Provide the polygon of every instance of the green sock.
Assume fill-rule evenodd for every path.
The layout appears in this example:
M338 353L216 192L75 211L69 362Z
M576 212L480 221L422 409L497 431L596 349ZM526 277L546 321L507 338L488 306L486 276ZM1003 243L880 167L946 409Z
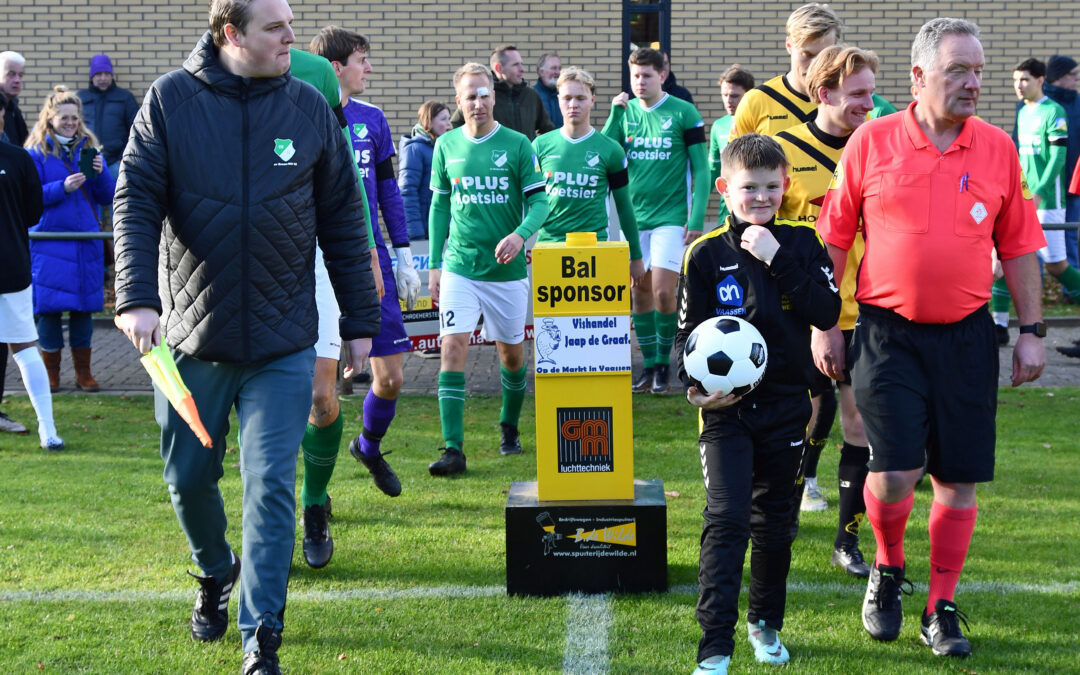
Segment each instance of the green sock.
M657 345L656 326L653 311L641 314L632 314L638 343L642 354L644 367L652 367L654 361L656 356Z
M502 388L502 406L500 414L500 422L512 425L516 427L518 424L522 407L526 392L526 381L527 367L523 365L518 371L511 371L500 365L500 372Z
M326 427L318 427L308 422L302 442L304 472L301 499L304 508L315 505L324 505L326 498L326 489L333 473L343 432L343 420L340 414Z
M1001 278L993 282L992 288L991 307L993 312L998 313L1003 312L1007 314L1010 308L1011 298L1005 278Z
M1061 275L1057 278L1064 288L1066 294L1076 302L1080 299L1080 273L1070 265L1066 269Z
M657 336L657 351L654 361L654 365L669 365L671 352L677 328L677 313L665 314L657 311L655 320Z
M446 447L461 450L463 443L463 421L465 402L465 373L460 371L440 371L438 378L438 400L442 433Z

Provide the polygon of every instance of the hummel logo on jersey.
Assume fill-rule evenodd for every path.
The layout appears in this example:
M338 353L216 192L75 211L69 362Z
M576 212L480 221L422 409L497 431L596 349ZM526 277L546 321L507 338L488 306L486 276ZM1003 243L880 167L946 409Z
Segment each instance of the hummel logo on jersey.
M491 158L496 167L503 167L506 163L508 158L506 150L493 150L491 154Z
M770 120L785 120L789 118L788 114L783 114L781 115L769 115L768 118Z
M802 445L804 441L802 439L795 441L791 441L789 444L790 447L797 447Z
M365 123L353 123L353 134L361 139L366 138L368 134L368 131Z
M797 167L793 167L793 172L799 172L818 171L818 165L812 165L814 166Z
M293 144L293 140L289 139L274 139L275 146L274 151L280 159L287 162L293 157L296 151Z
M733 264L735 265L727 266L719 266L716 268L720 271L733 271L737 269L738 269L738 264Z
M988 213L984 205L980 202L976 202L969 213L978 225L987 217Z
M670 129L672 122L672 117L668 116L661 117L661 129L666 130Z
M598 163L600 158L597 152L591 151L587 151L585 158L586 164L591 167L595 167Z
M829 283L830 290L837 294L838 290L834 283L834 275L832 270L827 266L822 266L820 269L825 275Z
M446 161L446 165L462 162L466 161L466 159L464 158L451 158Z

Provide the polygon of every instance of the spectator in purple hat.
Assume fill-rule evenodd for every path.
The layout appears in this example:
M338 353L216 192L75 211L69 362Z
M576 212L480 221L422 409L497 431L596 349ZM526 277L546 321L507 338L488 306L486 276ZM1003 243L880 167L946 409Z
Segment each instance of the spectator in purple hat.
M84 122L87 127L91 129L103 146L102 153L115 181L118 172L122 155L127 142L129 132L139 106L132 93L117 86L110 58L103 53L92 57L90 61L90 87L79 91L78 96L82 103Z

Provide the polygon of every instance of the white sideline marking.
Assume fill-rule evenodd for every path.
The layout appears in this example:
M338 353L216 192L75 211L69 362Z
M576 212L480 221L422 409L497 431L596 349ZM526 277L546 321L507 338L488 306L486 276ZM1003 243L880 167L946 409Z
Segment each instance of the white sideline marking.
M403 588L359 589L328 591L319 590L289 591L289 602L325 602L329 601L431 598L469 598L498 596L507 593L503 585L487 586L427 586ZM119 591L72 589L68 590L0 590L0 602L55 602L76 601L99 602L187 601L194 597L194 589L179 591ZM971 593L992 593L996 594L1027 593L1058 595L1080 592L1080 580L1047 584L1032 584L1008 582L978 581L959 583L958 594ZM816 583L795 581L788 584L788 590L797 592L835 593L862 596L866 586L855 581ZM697 595L697 585L688 584L669 587L668 593ZM915 583L915 589L920 592L927 592L926 583ZM570 595L567 601L573 603L575 596ZM610 604L606 604L606 611L610 612ZM588 599L594 596L579 596Z
M608 636L612 619L611 605L613 597L609 594L581 594L575 593L567 596L568 613L566 623L566 640L563 664L563 673L574 675L602 675L608 672Z

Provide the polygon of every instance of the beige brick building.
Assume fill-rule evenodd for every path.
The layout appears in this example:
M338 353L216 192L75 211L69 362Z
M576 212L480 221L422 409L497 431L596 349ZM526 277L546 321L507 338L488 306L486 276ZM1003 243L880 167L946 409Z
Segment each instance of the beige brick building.
M623 1L523 3L436 2L421 0L413 2L292 3L298 46L305 46L320 26L335 23L367 33L374 40L374 68L366 98L385 110L395 137L410 130L419 104L430 97L452 103L451 73L466 60L486 61L494 43L513 42L523 52L531 81L535 81L534 60L542 51L557 50L565 65L578 65L593 71L600 86L595 121L602 125L611 97L619 91L622 74ZM0 22L4 27L1 49L19 50L28 60L21 106L32 125L45 94L54 83L79 88L87 86L89 57L104 52L112 57L119 83L140 96L157 76L180 65L206 27L207 1L163 0L0 0ZM1011 90L1011 67L1022 58L1064 53L1080 60L1080 4L1063 0L1035 3L967 2L832 2L847 27L846 41L878 52L882 62L877 91L900 107L908 102L909 43L922 22L936 16L959 16L979 23L987 61L979 113L987 120L1011 130L1015 98ZM670 0L670 49L678 82L691 90L707 124L723 113L716 78L730 63L741 62L762 81L787 69L787 56L782 45L785 16L800 2L717 2Z

